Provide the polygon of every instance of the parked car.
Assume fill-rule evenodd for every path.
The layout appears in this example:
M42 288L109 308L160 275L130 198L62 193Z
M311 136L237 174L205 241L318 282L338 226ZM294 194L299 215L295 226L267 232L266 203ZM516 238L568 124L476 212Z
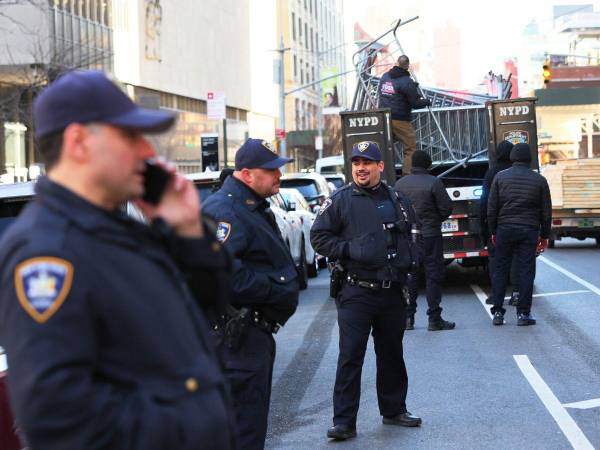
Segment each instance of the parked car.
M333 184L335 190L339 188L344 186L346 183L344 174L340 173L323 173L324 178L330 183Z
M319 265L318 260L323 257L315 252L310 242L310 230L314 221L316 216L311 210L306 200L298 190L294 188L281 188L280 192L285 201L288 212L299 220L302 228L304 246L305 248L305 260L308 276L312 278L317 276Z
M267 199L271 206L271 209L275 215L283 239L287 244L295 264L298 270L300 289L306 289L308 285L308 271L306 263L306 257L305 242L300 219L288 212L287 205L282 195L279 193L272 196Z
M312 212L316 213L324 202L332 193L327 181L323 176L317 173L294 173L284 175L281 179L281 187L288 188L297 188L309 204Z

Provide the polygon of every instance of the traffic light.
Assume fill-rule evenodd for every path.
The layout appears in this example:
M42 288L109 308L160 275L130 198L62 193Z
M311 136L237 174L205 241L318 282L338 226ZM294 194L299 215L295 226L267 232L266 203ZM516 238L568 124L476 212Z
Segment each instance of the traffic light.
M550 64L547 61L543 66L543 74L544 84L546 84L550 82L552 77L551 68Z

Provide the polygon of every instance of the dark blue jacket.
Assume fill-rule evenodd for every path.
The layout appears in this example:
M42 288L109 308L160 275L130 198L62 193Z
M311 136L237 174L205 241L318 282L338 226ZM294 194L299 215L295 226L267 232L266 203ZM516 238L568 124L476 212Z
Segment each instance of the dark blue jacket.
M407 272L413 269L418 257L417 250L412 244L411 228L417 224L415 213L409 201L382 183L382 188L386 189L396 208L396 215L404 229L397 232L404 238L398 239L397 258L393 260L388 260L388 246L382 223L377 212L376 206L371 196L362 189L352 183L339 189L323 204L311 229L311 242L315 250L320 254L339 261L352 274L356 274L358 278L397 281L403 282Z
M428 99L422 98L417 89L417 83L413 81L408 71L399 67L394 66L391 70L385 73L381 78L379 86L379 107L390 108L393 120L412 121L411 114L412 109L418 109L432 104Z
M55 450L107 449L157 450L211 448L232 449L233 427L225 382L214 353L207 323L201 309L202 293L192 294L184 278L198 272L225 266L226 256L217 243L206 239L160 239L148 226L135 222L120 212L108 212L93 205L61 186L43 178L36 185L38 197L27 207L0 240L0 266L2 270L2 289L0 295L0 343L7 351L9 370L8 374L11 403L19 425L25 433L32 449ZM168 248L179 255L176 262Z
M267 319L283 325L296 310L298 299L298 274L290 252L275 226L269 222L263 210L268 206L266 200L259 198L253 191L240 181L231 176L225 180L221 189L207 199L203 205L203 213L218 222L218 238L233 257L232 296L231 304L238 307L249 306L261 311Z

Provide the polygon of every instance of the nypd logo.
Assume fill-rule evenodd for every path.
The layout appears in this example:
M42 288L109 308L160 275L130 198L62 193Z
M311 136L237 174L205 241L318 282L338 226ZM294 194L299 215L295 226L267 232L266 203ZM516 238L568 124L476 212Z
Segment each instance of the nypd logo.
M276 151L270 142L263 140L262 143L263 146L270 151L274 153L276 153Z
M369 142L365 141L360 143L359 143L357 147L360 152L364 152L369 146Z
M226 241L229 237L231 232L231 224L226 222L219 222L217 226L216 237L218 241L222 243Z
M388 81L389 82L384 82L381 86L381 94L386 95L392 95L395 93L393 83Z
M39 323L43 323L53 316L63 304L71 289L73 277L73 267L70 262L60 258L50 257L37 257L22 262L15 268L15 287L18 300L25 311L35 320Z

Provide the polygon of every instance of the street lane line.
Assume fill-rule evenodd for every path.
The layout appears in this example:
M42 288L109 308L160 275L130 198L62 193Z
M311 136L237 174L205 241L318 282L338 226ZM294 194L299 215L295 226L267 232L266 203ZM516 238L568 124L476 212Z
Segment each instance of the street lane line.
M589 409L597 407L600 407L600 398L596 398L598 399L593 399L577 402L565 404L562 405L567 408L582 409Z
M513 355L518 366L529 383L570 443L575 450L594 450L594 448L582 431L553 393L531 363L527 355Z
M469 285L481 303L491 319L493 316L491 312L491 309L492 305L489 305L485 303L487 297L483 290L477 285L473 284Z
M588 290L573 290L573 291L551 292L547 293L543 293L533 294L532 297L544 297L553 296L566 295L573 294L588 293L592 291ZM506 295L505 300L509 300L511 297Z
M546 264L562 273L568 277L582 285L590 290L600 296L600 289L594 285L586 281L569 271L565 269L543 256L539 256L538 259Z

